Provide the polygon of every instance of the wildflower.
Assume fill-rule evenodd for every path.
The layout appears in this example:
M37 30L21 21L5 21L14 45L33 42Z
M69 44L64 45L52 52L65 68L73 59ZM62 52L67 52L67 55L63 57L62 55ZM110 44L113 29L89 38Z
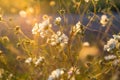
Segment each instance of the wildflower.
M30 64L32 62L32 58L30 57L26 59L25 62L25 63Z
M118 49L119 51L120 47L120 35L119 34L117 35L113 35L113 38L112 38L108 41L106 45L104 45L104 50L109 51L113 49Z
M65 34L60 31L56 32L58 33L52 35L51 38L50 37L47 41L47 43L49 43L53 46L60 45L62 47L66 44L68 43L68 38Z
M108 51L108 52L113 49L115 48L117 43L115 39L114 40L113 38L109 40L105 46L104 44L104 50Z
M20 26L15 26L15 32L16 34L20 33L21 29Z
M57 79L62 75L64 74L64 70L62 69L57 69L53 71L52 72L50 76L49 76L48 80L53 80Z
M39 29L39 24L37 23L36 22L32 30L32 34L36 34L40 31L38 31Z
M58 17L57 16L56 21L60 22L62 20L60 19L62 18Z
M66 14L65 13L65 11L66 10L63 9L59 10L59 14L62 15Z
M71 33L74 35L76 35L78 33L82 33L83 32L82 28L82 24L79 22L81 21L77 22L77 24L76 25L72 27Z
M117 40L120 40L120 35L113 35L113 38Z
M48 19L44 21L40 24L39 25L39 32L41 37L44 38L48 33L49 35L49 28L51 28L51 24L49 23L49 19Z
M15 31L19 31L20 30L20 26L16 26L15 29Z
M25 62L25 63L29 64L32 63L36 66L37 66L44 62L44 57L35 58L37 57L35 57L33 58L30 57L26 59Z
M17 56L16 59L17 60L21 61L22 59L22 57L21 56Z
M39 65L40 63L44 61L44 57L39 57L34 64L35 64L35 66Z
M112 60L117 58L117 56L113 55L107 55L109 56L105 56L104 59L107 60Z
M117 43L116 44L116 49L120 49L120 34L116 35L113 35L114 40L115 39Z
M42 23L37 24L39 23L36 23L32 30L32 34L38 34L38 32L43 39L48 33L49 35L49 28L51 28L51 24L49 23L49 19L44 20Z
M80 1L72 0L73 4L74 3L73 7L76 8L78 8L80 5Z
M2 39L4 42L9 42L10 41L8 37L7 36L3 36Z
M45 16L44 14L42 18L44 19L42 20L45 20L49 19L49 16L45 14Z
M107 24L109 20L107 16L108 15L102 15L101 17L100 24L101 22L102 26L106 26L106 24Z
M61 17L57 17L55 20L55 23L59 25L61 21Z
M71 67L69 71L68 72L68 79L74 74L72 73L79 74L80 74L80 70L76 67Z

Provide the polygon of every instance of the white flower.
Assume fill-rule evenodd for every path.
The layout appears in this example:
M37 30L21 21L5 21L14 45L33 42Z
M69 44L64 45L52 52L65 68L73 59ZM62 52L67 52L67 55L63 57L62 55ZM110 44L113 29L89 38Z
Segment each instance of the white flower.
M49 42L52 46L59 45L63 47L64 45L68 43L68 37L63 33L59 31L57 33L52 35L51 38L50 37L47 41L48 44Z
M71 33L74 35L75 35L79 32L80 34L82 31L81 26L81 22L79 22L81 21L77 22L75 26L72 27L72 29Z
M77 74L80 74L80 70L76 67L71 67L68 72L68 79L70 79L74 72L77 76Z
M114 39L119 40L120 40L120 35L113 35Z
M44 38L48 33L49 35L49 28L51 28L51 24L49 23L49 19L48 19L44 21L39 25L39 32L41 37Z
M61 22L61 17L58 17L55 19L55 23L58 24Z
M117 43L115 39L114 40L113 38L109 40L105 46L104 44L104 50L109 51L115 48Z
M81 22L79 22L81 21L77 22L76 26L78 29L81 25Z
M39 29L39 24L37 23L36 22L32 30L32 34L36 34L40 31L38 31Z
M101 22L102 26L106 26L107 25L109 20L107 16L108 15L102 15L101 17L100 24Z
M50 75L48 79L49 80L54 80L54 76L52 75Z
M53 71L52 72L50 76L49 76L48 80L52 80L57 79L62 75L64 74L64 73L63 69L57 69Z
M43 57L35 58L37 57L32 58L30 57L26 59L25 62L25 63L29 64L32 63L36 65L34 66L37 66L43 62L45 58Z
M32 58L30 57L26 59L25 62L26 63L30 64L32 62Z
M116 35L113 35L113 37L116 41L116 49L118 49L119 51L120 47L120 34Z
M44 29L46 29L44 28L50 24L49 18L45 20L41 23L40 27L42 27Z
M44 20L42 23L37 24L39 23L36 23L32 30L32 34L38 34L38 32L43 39L46 35L47 36L48 33L49 35L49 28L51 28L51 25L49 19Z
M39 57L34 64L35 64L35 66L39 65L40 63L44 61L44 57Z
M113 49L117 49L119 52L120 46L120 41L119 43L120 39L120 34L116 35L113 35L113 39L112 37L108 42L107 40L107 44L105 45L104 46L104 50L108 51L108 52Z
M109 56L105 56L104 59L107 60L112 60L117 58L117 56L113 55L107 55Z

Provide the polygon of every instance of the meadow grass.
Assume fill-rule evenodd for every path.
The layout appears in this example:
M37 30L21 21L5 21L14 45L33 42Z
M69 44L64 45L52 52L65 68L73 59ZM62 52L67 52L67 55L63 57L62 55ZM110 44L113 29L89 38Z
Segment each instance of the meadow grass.
M41 1L37 0L33 1L32 0L25 3L20 6L27 5L26 9L21 10L21 8L17 9L13 16L9 13L8 6L6 8L7 11L4 11L5 8L3 6L0 12L0 80L119 80L120 78L120 34L119 32L120 30L119 26L120 22L120 18L119 7L118 5L120 2L116 0L115 1L109 0L102 1L102 0L63 0L55 0L49 1L45 0L45 1L41 0ZM39 9L44 11L43 7L48 8L46 10L50 9L51 10L50 14L43 14ZM49 3L49 8L45 7L44 2ZM6 2L6 4L10 4ZM43 5L39 5L43 3ZM8 17L11 16L11 18Z

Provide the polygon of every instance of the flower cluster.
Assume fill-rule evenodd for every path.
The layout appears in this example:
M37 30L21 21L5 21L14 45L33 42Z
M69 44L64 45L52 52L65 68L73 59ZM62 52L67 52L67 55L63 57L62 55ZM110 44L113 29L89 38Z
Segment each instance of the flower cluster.
M75 74L76 75L80 74L80 70L76 67L71 67L68 72L68 79L69 79Z
M55 20L55 24L59 25L61 21L61 17L57 17Z
M38 23L35 24L32 30L32 34L39 34L43 39L48 33L49 35L49 29L52 27L50 23L49 18L43 21L43 22L38 24Z
M107 16L108 15L102 15L101 17L100 24L101 22L102 26L106 26L108 24L109 20Z
M107 55L109 56L105 56L104 58L106 61L111 60L113 60L117 58L117 56L115 55Z
M112 64L112 65L116 66L120 64L120 59L115 55L108 55L104 57L105 62L106 61L110 61Z
M116 66L120 64L119 54L118 54L120 51L120 34L116 35L113 35L113 38L112 38L108 41L106 45L104 45L104 50L109 52L113 51L111 52L116 54L113 55L109 55L104 57L105 60L107 61L111 61L112 63L112 65Z
M74 37L77 33L81 33L82 34L84 30L82 25L80 21L76 23L76 25L72 27L71 33Z
M120 35L119 34L117 35L113 35L113 38L112 38L108 41L106 45L104 45L104 50L109 52L110 51L116 48L116 49L120 49L120 44L119 39L120 41Z
M64 70L62 69L55 69L57 70L52 71L48 78L48 80L56 80L57 79L64 74Z
M120 41L120 34L116 35L113 35L114 39Z
M33 63L36 67L37 66L42 63L44 62L44 57L34 58L29 57L29 59L28 57L25 61L25 63L29 64Z
M32 58L30 57L26 59L25 62L25 63L30 64L32 62Z
M115 48L117 43L115 39L110 39L109 42L108 40L106 45L104 45L104 50L108 51L108 52L113 49Z
M62 47L66 46L64 45L68 43L68 38L65 34L60 31L57 31L57 33L52 35L49 39L48 37L47 43L48 43L53 46L60 45Z

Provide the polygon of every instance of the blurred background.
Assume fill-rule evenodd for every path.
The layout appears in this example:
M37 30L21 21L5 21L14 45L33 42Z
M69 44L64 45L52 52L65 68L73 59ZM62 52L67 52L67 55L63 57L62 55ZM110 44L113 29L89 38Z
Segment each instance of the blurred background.
M41 13L56 13L57 10L58 12L58 10L63 8L64 9L68 10L69 8L69 11L74 13L75 9L74 7L75 7L74 3L75 1L77 2L82 1L82 4L86 3L83 1L85 0L0 0L0 9L2 9L3 13L8 14L18 14L20 10L25 10L31 7L36 9L37 7L37 10ZM99 0L98 4L97 5L97 9L99 9L99 7L102 9L108 6L106 3L107 2L111 1L115 4L118 9L120 9L120 1L118 0ZM92 9L93 11L93 7L92 5L89 7L91 11ZM117 10L113 7L112 6L112 10L116 11Z

